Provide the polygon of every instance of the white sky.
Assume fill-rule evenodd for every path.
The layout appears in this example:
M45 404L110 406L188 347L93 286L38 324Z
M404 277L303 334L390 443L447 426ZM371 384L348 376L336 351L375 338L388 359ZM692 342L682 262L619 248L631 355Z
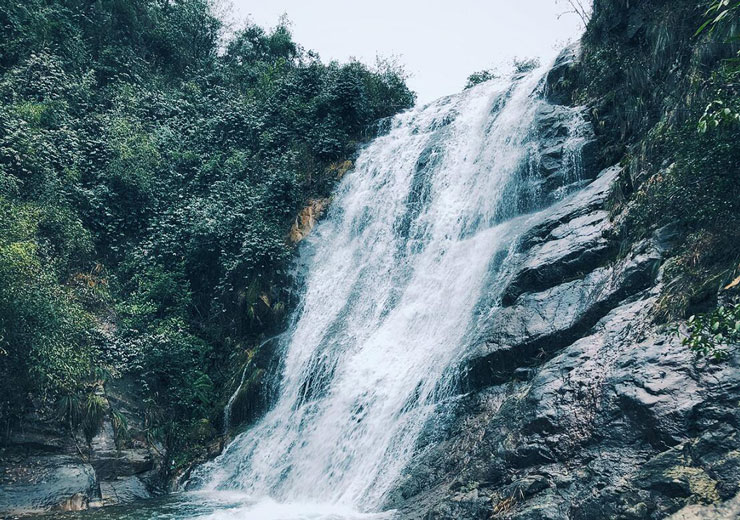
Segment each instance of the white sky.
M291 21L294 40L305 48L317 51L325 62L335 59L344 62L352 56L368 64L374 64L376 55L387 57L396 55L412 76L407 82L419 95L419 101L424 102L462 90L468 75L479 70L494 67L505 70L514 57L540 57L545 61L552 58L564 44L578 36L581 30L579 18L571 14L557 17L568 9L565 0L255 0L231 0L234 5L233 17L238 21L248 18L266 28L275 27L281 14L286 13Z

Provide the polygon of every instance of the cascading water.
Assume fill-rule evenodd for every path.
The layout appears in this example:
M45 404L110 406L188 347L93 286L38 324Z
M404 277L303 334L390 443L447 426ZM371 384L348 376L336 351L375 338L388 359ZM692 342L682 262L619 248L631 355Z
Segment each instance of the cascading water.
M364 512L382 510L385 498L414 453L420 431L433 416L436 405L455 388L455 366L476 333L476 317L481 301L497 297L497 268L527 224L518 215L536 209L540 196L542 148L535 125L537 113L548 106L542 95L543 69L511 79L493 81L395 117L388 134L373 141L358 157L355 171L346 177L338 189L327 217L309 238L303 254L309 258L305 292L292 329L283 337L285 349L279 395L274 407L257 424L235 438L220 457L198 469L192 480L201 491L237 491L258 499L265 496L282 503L322 503ZM583 143L583 121L578 110L566 109L562 144L567 172L561 183L561 197L577 178L579 148Z

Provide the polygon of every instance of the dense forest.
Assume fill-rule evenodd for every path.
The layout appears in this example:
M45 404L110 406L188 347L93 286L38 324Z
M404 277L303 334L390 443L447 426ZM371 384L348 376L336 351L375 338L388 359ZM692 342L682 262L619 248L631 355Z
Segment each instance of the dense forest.
M313 198L326 197L362 142L373 135L376 122L412 105L416 96L405 86L403 71L389 61L370 68L358 62L326 64L293 41L287 21L268 31L251 24L227 34L210 0L3 0L0 4L0 410L0 423L5 433L23 424L25 415L34 411L93 437L105 412L99 389L107 379L127 378L141 392L144 434L176 454L208 441L220 427L225 388L258 342L278 330L292 302L288 284L293 247L288 233L297 214ZM116 435L125 440L127 419L113 410Z

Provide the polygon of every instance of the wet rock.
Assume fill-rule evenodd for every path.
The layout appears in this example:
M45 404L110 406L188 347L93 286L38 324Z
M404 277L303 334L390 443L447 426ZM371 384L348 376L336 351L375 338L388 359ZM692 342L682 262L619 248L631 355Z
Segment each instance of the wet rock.
M527 259L502 296L502 304L511 305L523 292L536 292L558 284L570 277L589 272L607 260L615 252L616 242L607 235L611 228L606 211L595 211L561 224L551 231L547 239L527 252Z
M648 295L616 306L584 336L543 362L527 382L507 382L469 395L483 406L463 406L457 419L465 423L465 433L450 432L437 448L446 454L449 471L457 480L485 482L481 490L499 498L490 504L492 515L498 502L507 506L502 518L569 518L586 520L596 518L662 519L691 503L709 503L733 496L737 489L740 442L736 432L740 413L732 399L740 399L738 357L725 366L697 373L691 355L674 336L660 334L642 321L656 299ZM410 499L431 502L439 475L429 471L418 482L419 496ZM443 495L436 495L436 501L447 502Z
M710 430L705 432L688 447L692 459L696 465L705 469L712 478L717 479L717 492L720 498L724 500L730 499L740 491L740 453L737 449L740 444L737 429L730 423L723 423L718 424Z
M531 497L551 487L549 479L542 475L531 475L516 481L511 486L511 496Z
M11 431L0 447L0 516L47 512L56 510L77 511L114 503L118 504L149 497L161 483L159 458L142 437L143 424L136 412L135 386L124 380L117 380L105 389L101 386L98 391L108 407L113 403L117 412L125 415L129 425L129 439L125 446L117 446L109 408L99 431L88 444L81 434L71 435L67 425L59 423L52 413L43 414L39 412L27 416L17 429Z
M555 500L537 504L529 504L525 507L509 516L513 520L562 520L565 516L565 507L553 501Z
M560 138L566 138L570 133L570 108L554 105L542 105L538 110L535 119L535 125L538 136L543 140L542 149L550 149L554 146L563 142Z
M76 511L86 509L90 498L97 494L97 480L94 469L90 465L68 456L31 457L17 462L3 462L0 475L0 514L27 514L55 510Z
M576 42L563 50L558 57L546 78L546 86L545 95L549 102L556 104L570 104L572 94L578 75L577 68L580 61L580 42Z
M670 516L668 520L724 520L740 518L740 494L732 499L722 504L706 505L693 505L687 506Z
M690 419L694 409L704 398L697 383L693 380L689 354L676 348L669 348L669 343L658 340L640 345L641 351L633 356L622 358L610 376L610 385L613 390L614 404L618 406L624 417L630 421L633 428L642 433L643 437L657 449L674 446L685 439L690 428Z
M440 520L454 518L476 520L486 520L490 517L488 511L490 509L489 502L486 498L475 496L464 496L457 496L448 502L439 505L424 515L424 520Z
M617 260L615 243L608 237L611 226L603 207L609 192L610 180L619 174L616 169L604 173L592 186L577 197L578 205L568 200L554 210L522 240L519 263L502 298L503 307L492 312L488 325L490 331L485 340L471 351L466 362L466 381L470 390L511 380L523 368L539 365L560 349L575 341L619 303L651 286L656 278L661 260L661 251L650 241L641 242L624 258Z
M677 514L715 516L731 510L708 504L734 498L740 491L740 409L740 352L722 364L698 363L675 334L657 327L650 318L660 293L660 264L676 243L676 234L668 227L620 255L613 246L605 206L620 169L606 170L584 190L556 205L523 237L509 267L508 297L487 315L488 333L471 349L464 363L469 373L460 398L445 404L439 415L450 427L435 427L433 435L423 436L418 457L404 475L404 494L389 502L401 511L401 518L420 519L486 518L591 520L595 518L655 519ZM464 492L469 481L479 483L475 497Z
M149 449L140 449L123 449L119 451L105 452L99 454L90 461L97 473L99 478L103 479L107 479L119 476L131 476L146 472L154 468L154 459Z
M481 492L494 493L508 508L503 518L661 518L692 502L712 502L728 495L737 481L737 455L740 444L734 431L739 412L728 410L732 417L719 415L713 407L700 406L736 386L738 370L727 366L708 377L695 373L690 353L672 336L655 335L638 324L655 299L639 298L614 308L586 335L546 361L527 382L507 383L473 394L470 399L481 399L489 392L492 401L482 406L465 406L457 420L464 421L465 433L452 432L437 448L446 455L446 465L458 481L483 481ZM428 469L423 477L410 470L409 479L418 478L419 496L410 499L431 501L436 479L443 478ZM504 501L509 497L517 497L512 503ZM713 380L723 381L721 389ZM625 400L625 392L634 399Z
M614 183L620 176L622 169L617 167L611 167L600 172L594 181L589 183L585 188L548 209L546 214L542 221L534 224L530 230L521 238L521 251L525 251L548 240L552 231L590 213L603 211L612 191Z
M299 214L296 218L291 228L290 235L290 239L292 243L297 243L303 240L313 229L329 203L329 199L323 198L309 201L309 203Z
M35 412L24 417L18 427L11 430L2 440L0 447L13 447L15 452L21 453L25 452L30 454L34 452L46 454L53 454L70 452L74 450L75 446L69 434L64 429L59 427L59 423L55 421L45 421Z
M686 498L693 496L708 503L714 502L719 499L716 489L716 483L703 469L691 466L691 461L686 456L682 446L670 449L654 457L644 464L639 470L633 481L639 488L650 491L656 491L663 495L673 498L677 497Z
M97 435L91 440L91 452L90 463L94 468L99 479L105 480L117 477L126 477L146 472L154 468L154 456L148 448L130 448L120 449L116 446L114 430L111 421L106 419Z
M121 477L113 480L100 483L100 489L102 505L115 505L127 503L143 499L151 498L151 494L146 486L138 476L130 476L128 477Z

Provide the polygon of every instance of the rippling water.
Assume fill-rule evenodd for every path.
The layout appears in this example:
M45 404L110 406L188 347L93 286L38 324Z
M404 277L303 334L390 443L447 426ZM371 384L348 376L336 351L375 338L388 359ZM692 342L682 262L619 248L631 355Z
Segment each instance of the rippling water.
M347 508L333 504L314 504L302 503L280 504L269 499L255 501L240 493L228 492L188 492L140 502L125 506L115 506L81 512L60 513L43 516L45 520L208 520L388 520L394 517L392 512L381 514L359 514Z

